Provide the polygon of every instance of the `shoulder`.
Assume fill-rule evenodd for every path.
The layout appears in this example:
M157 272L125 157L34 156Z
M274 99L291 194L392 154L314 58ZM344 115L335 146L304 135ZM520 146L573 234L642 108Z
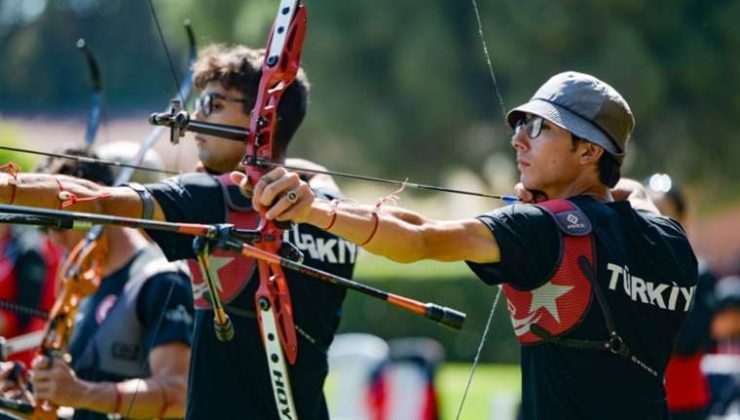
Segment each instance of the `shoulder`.
M184 272L178 271L162 271L154 274L148 277L142 285L137 298L137 307L140 317L148 318L150 314L159 314L164 308L178 308L182 306L187 309L187 312L192 312L190 281L189 277Z
M202 223L218 223L222 221L224 213L224 190L216 179L212 175L197 173L189 173L170 178L160 182L149 184L145 186L152 194L164 213L165 219L169 221L196 221Z
M502 226L529 228L536 228L549 225L554 226L554 220L544 209L532 204L514 204L508 206L502 207L476 217L480 221L491 229Z
M686 232L683 226L675 220L665 216L646 211L638 210L634 210L637 216L642 222L645 227L654 230L662 235L671 238L688 240Z
M157 183L147 184L147 188L152 189L172 189L180 191L202 188L213 188L219 185L216 178L208 174L202 173L186 173L166 179Z
M165 270L154 273L145 279L142 288L142 294L155 295L169 294L169 289L182 290L186 291L189 287L190 278L185 272L174 269L172 270Z

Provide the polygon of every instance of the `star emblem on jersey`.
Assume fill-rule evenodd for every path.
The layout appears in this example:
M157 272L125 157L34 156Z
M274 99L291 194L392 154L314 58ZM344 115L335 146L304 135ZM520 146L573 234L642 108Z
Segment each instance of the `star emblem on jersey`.
M558 311L556 300L575 287L571 285L562 286L547 282L542 286L531 291L532 295L532 301L530 305L530 312L533 313L542 308L543 308L554 318L557 323L561 323Z
M220 277L219 273L222 268L230 263L234 260L235 256L225 256L227 257L213 255L211 258L211 266L213 271L216 275L216 278L214 280L214 284L219 291L223 292L223 288L221 284ZM201 276L205 276L205 274L201 266Z
M534 343L542 340L531 331L531 326L536 324L555 335L566 332L578 324L585 314L589 306L591 291L590 283L583 276L573 275L565 278L567 282L555 283L551 280L539 287L528 291L517 290L505 284L504 286L508 302L508 307L515 333L519 341L523 343Z
M223 302L228 303L242 291L251 277L255 268L255 264L254 260L231 251L217 250L211 256L211 267L215 275L214 284ZM192 274L192 288L195 307L199 309L209 309L211 305L208 295L208 289L205 279L205 275L198 264L191 260L187 261Z

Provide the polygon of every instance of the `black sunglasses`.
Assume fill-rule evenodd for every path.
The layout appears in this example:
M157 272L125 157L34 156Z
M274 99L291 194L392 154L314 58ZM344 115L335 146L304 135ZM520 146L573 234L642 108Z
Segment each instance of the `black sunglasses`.
M196 111L201 114L205 117L208 117L213 111L213 107L214 99L225 101L232 102L247 104L247 100L243 98L239 98L227 96L216 92L204 92L196 99L195 104Z
M523 117L516 122L514 130L514 135L518 134L523 127L526 127L527 136L531 139L535 139L541 134L544 121L542 117L536 116L528 120Z

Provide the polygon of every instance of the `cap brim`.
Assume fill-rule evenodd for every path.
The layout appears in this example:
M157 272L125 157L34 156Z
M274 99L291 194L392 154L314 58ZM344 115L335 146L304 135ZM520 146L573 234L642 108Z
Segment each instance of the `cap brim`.
M534 99L529 102L513 109L507 114L507 121L512 129L516 126L517 121L521 119L524 113L530 113L541 117L570 132L579 137L585 139L602 147L609 153L618 157L624 156L624 151L618 148L614 142L600 129L594 124L588 120L565 108L541 99Z

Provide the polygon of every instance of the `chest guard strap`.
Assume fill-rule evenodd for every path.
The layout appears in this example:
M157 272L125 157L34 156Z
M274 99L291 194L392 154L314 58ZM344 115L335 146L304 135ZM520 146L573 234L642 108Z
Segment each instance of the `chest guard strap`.
M550 281L555 281L558 276L562 275L564 265L575 265L583 276L588 279L594 294L604 316L609 337L605 340L585 340L564 338L553 333L537 323L530 325L530 331L543 341L566 347L585 349L604 350L627 358L653 376L657 377L659 373L633 355L624 340L618 333L603 291L596 278L596 258L591 226L590 222L583 212L573 203L567 200L551 200L537 205L553 216L563 235L562 258L559 265ZM589 251L584 253L572 239L580 237L588 238Z
M604 350L626 357L630 356L630 349L616 331L612 316L605 298L596 278L595 262L596 258L592 234L592 227L589 220L577 206L568 200L552 200L538 204L538 206L553 216L563 235L563 258L551 281L564 272L563 265L568 264L577 267L578 271L588 280L598 303L604 315L609 336L607 340L600 341L573 339L569 339L556 336L538 324L531 325L531 331L544 341L567 347ZM587 238L589 250L577 249L578 245L572 240L580 237Z
M539 316L537 321L528 326L530 334L519 337L522 344L534 344L538 342L547 342L567 347L610 351L628 358L631 352L615 329L611 313L595 276L595 250L590 221L576 205L567 200L550 200L537 205L552 216L561 232L562 242L559 262L547 284L569 287L574 291L569 291L562 296L561 306L556 306L556 310L561 313L571 308L576 310L579 315L573 324L564 327L562 323L553 324L555 328L548 328L547 321L543 316ZM607 340L599 341L563 338L563 336L585 317L590 303L592 291L604 315L609 336ZM577 293L579 288L588 293L587 299L579 298ZM508 299L517 294L506 289Z
M558 261L552 273L544 284L532 290L519 290L505 282L503 286L517 339L523 345L533 345L548 341L553 341L558 337L566 334L578 326L587 314L592 300L592 282L580 268L578 260L583 257L588 263L592 263L594 258L590 222L576 206L565 200L543 202L540 207L551 215L559 227L562 237Z

